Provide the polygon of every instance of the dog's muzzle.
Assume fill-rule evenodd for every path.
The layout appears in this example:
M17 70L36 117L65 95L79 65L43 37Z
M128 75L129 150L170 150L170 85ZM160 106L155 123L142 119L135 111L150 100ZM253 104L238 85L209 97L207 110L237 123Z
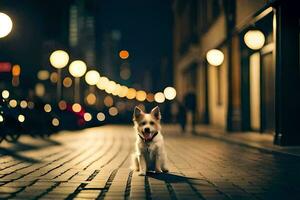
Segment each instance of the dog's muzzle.
M139 134L138 134L141 139L145 142L151 142L155 137L158 133L158 132L153 133L149 132L142 132L143 136Z

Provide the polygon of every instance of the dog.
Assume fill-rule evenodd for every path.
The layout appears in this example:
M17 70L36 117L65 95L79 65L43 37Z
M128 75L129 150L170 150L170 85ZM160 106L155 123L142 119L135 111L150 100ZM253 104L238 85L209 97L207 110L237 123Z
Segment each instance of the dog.
M135 107L133 115L134 128L136 132L136 139L135 148L136 152L133 154L133 158L132 169L139 172L139 176L145 176L147 172L164 173L162 172L166 173L170 170L168 170L166 161L167 155L165 151L164 142L163 137L161 133L161 123L160 125L161 115L160 110L158 106L154 107L150 113L144 113L139 107Z

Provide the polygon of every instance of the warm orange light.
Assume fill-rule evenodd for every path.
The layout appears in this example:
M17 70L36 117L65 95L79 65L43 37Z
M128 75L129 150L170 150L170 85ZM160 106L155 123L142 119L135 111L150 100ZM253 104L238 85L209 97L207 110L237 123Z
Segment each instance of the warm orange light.
M21 70L20 65L13 65L12 70L12 75L15 76L20 76Z
M129 56L129 52L126 50L121 50L119 53L119 57L122 59L127 59Z
M146 98L148 102L153 102L154 100L154 94L152 93L148 93Z
M76 103L72 105L72 110L75 112L80 112L81 110L81 105L77 103Z
M145 91L139 90L141 91L137 91L136 95L136 99L139 101L144 101L146 99L147 95Z
M127 95L128 91L128 87L124 86L121 86L120 93L117 95L120 97L125 97Z
M61 100L58 104L59 109L62 110L66 110L67 108L67 103L63 100Z
M64 87L68 88L72 86L72 82L73 82L71 78L69 77L67 77L63 79L63 83Z
M87 123L88 122L92 120L92 115L90 113L86 112L85 114L84 112L84 119Z
M109 108L109 114L112 116L116 116L118 113L118 109L116 107L113 107Z
M133 88L129 88L127 92L127 93L126 97L129 99L134 99L136 96L136 90Z
M95 104L97 99L95 94L93 93L89 93L86 98L87 103L90 105L94 105Z
M106 96L104 99L104 105L108 107L111 107L113 104L113 98L110 96Z
M50 76L50 81L53 83L57 83L58 79L58 73L54 72L52 72Z

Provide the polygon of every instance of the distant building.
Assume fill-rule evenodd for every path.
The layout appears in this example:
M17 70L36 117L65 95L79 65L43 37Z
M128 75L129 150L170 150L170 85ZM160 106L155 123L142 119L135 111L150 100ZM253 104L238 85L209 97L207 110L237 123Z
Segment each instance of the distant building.
M175 0L173 5L174 15L174 79L179 99L183 99L186 93L190 90L196 91L197 99L197 123L204 123L220 127L229 131L258 131L262 133L274 133L274 143L282 145L300 145L299 123L300 103L299 32L299 14L296 1L234 0L195 0L189 1ZM265 41L262 47L256 50L249 48L245 43L244 36L250 30L258 30L263 33ZM224 55L224 62L219 66L211 66L206 59L206 53L212 49L220 49ZM254 43L258 41L258 38L254 38Z

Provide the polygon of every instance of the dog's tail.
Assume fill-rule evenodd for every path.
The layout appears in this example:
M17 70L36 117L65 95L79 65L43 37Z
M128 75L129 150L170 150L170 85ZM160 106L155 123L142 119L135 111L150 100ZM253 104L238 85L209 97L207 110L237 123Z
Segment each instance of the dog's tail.
M131 165L130 169L135 171L139 171L139 165L137 156L134 154L132 154L132 155L131 159L132 157Z

